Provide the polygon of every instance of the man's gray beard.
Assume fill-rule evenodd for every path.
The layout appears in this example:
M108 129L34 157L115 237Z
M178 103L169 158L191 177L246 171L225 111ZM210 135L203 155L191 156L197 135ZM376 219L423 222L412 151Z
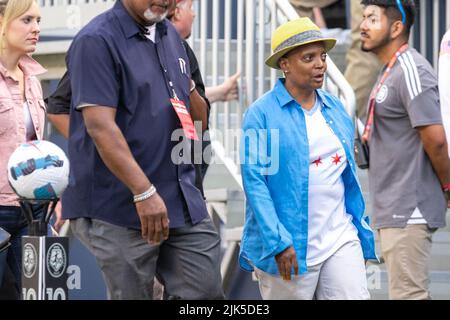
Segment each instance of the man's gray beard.
M144 12L144 16L147 21L148 22L154 24L152 23L157 23L163 21L166 17L168 13L168 11L167 11L163 14L162 15L156 14L149 9L148 9Z

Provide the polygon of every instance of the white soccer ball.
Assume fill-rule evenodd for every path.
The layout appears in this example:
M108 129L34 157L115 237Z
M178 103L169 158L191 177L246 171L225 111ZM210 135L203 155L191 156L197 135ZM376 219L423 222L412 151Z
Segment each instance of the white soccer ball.
M69 167L69 162L63 150L56 145L48 141L40 140L35 140L20 145L11 155L8 162L8 177L10 184L17 195L21 198L33 200L49 200L59 198L68 185Z

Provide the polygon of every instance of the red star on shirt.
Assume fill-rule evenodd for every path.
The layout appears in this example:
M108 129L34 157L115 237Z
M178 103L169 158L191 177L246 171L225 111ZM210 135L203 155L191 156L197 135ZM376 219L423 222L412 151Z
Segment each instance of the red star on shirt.
M342 157L337 154L335 155L337 156L332 157L333 161L334 164L338 165L341 161Z
M320 164L322 164L321 158L319 157L318 159L312 162L313 163L316 165L317 168Z

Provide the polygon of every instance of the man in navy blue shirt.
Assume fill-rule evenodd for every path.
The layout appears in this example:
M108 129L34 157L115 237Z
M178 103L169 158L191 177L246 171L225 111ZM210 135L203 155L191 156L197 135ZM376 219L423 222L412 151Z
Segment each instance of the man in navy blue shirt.
M67 62L72 91L70 119L69 152L71 167L69 186L63 197L63 218L71 220L72 230L95 255L106 280L110 299L151 299L153 276L157 276L164 286L166 298L197 299L214 299L223 297L220 273L220 240L208 214L200 190L194 186L195 174L193 165L185 161L184 153L190 152L190 142L177 134L181 129L180 121L186 114L177 101L184 101L189 112L192 85L188 60L182 41L174 28L165 18L174 0L120 0L110 10L93 19L75 38L68 52ZM199 109L197 120L204 119L205 115ZM189 132L188 124L184 121L185 132Z

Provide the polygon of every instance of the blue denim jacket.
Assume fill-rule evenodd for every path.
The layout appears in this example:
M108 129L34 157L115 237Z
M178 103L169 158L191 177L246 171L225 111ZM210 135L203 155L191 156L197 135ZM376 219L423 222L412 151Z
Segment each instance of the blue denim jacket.
M242 177L247 200L245 222L239 260L242 269L253 272L253 265L269 274L278 274L275 256L292 245L296 250L300 273L307 273L308 207L309 147L304 114L299 104L293 99L284 86L284 80L280 79L272 90L256 101L246 112L244 119L240 153ZM318 96L323 103L322 114L342 144L349 164L342 174L345 190L345 204L347 213L352 215L354 224L357 229L365 259L376 259L374 236L369 224L368 217L364 216L365 204L357 177L353 151L354 127L341 102L335 97L322 90L316 90Z

